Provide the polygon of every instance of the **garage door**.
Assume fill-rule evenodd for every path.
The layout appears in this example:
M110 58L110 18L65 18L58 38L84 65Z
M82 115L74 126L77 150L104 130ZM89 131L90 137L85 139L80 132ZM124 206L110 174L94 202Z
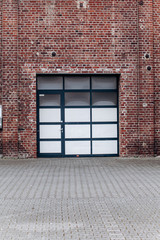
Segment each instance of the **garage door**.
M37 75L37 141L38 145L37 150L39 157L74 156L118 156L118 148L118 75Z

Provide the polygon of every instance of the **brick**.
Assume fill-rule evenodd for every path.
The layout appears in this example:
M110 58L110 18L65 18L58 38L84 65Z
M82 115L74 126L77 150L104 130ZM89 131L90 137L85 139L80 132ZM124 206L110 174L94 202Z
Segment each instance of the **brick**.
M160 119L159 114L160 110L159 97L160 87L159 80L160 72L159 60L160 56L159 52L160 30L160 5L159 1L144 0L142 5L140 1L122 0L72 1L74 0L34 0L30 1L26 0L21 1L11 0L0 0L0 33L2 37L2 41L0 47L0 55L1 59L0 64L0 101L3 105L3 133L0 129L0 152L3 148L3 156L36 157L36 150L37 146L36 137L36 73L117 73L121 74L119 85L119 116L120 126L119 130L120 142L120 156L149 155L160 155ZM56 52L56 56L52 57L52 52ZM146 70L149 65L151 70Z

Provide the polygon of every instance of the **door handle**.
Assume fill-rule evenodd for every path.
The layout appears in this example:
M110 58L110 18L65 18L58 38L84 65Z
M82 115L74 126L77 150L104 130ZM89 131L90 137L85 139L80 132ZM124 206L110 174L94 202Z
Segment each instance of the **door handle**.
M63 128L61 128L61 132L63 133Z

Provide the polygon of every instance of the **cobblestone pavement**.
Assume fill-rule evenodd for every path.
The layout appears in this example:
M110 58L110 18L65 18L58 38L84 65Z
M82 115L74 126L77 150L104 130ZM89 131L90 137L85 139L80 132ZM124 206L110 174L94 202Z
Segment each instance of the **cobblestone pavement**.
M150 159L132 159L110 158L82 158L76 159L45 159L23 160L8 160L2 159L0 162L0 240L73 240L140 240L160 240L160 158Z

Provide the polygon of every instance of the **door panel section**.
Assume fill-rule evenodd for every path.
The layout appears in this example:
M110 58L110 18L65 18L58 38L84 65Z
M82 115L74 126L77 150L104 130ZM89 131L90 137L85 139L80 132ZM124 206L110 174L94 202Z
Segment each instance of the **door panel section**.
M111 140L107 140L105 141L93 141L92 144L93 150L93 154L117 154L117 140L113 141Z
M40 153L45 153L45 154L49 153L53 153L54 154L61 153L62 149L61 151L61 141L40 141Z
M95 122L117 122L117 108L93 108L92 111L92 121Z
M60 95L58 94L40 94L39 99L39 106L60 106Z
M47 75L49 76L39 76L38 79L38 85L37 83L38 90L62 90L63 88L63 77L61 76L57 76L49 75L51 76Z
M95 138L117 138L117 124L93 124L92 127L92 137Z
M66 108L65 111L65 122L90 122L90 108Z
M53 109L47 108L49 109L45 108L47 109L42 108L44 109L40 109L40 115L39 113L40 119L40 123L44 123L44 122L48 123L46 122L50 123L55 122L53 123L59 122L57 123L61 122L61 110L60 108L56 109L58 108Z
M114 76L93 76L92 79L92 89L98 89L96 90L103 89L101 90L108 89L117 89L117 78Z
M106 105L111 106L116 106L117 102L117 96L116 92L110 92L106 94L106 92L93 92L92 95L92 105L95 106L102 106Z
M40 125L40 139L60 139L61 137L61 125Z
M71 76L67 77L66 75L65 80L65 90L69 90L73 89L76 90L74 89L79 90L77 89L82 90L90 89L90 79L89 75L88 77L84 76L86 77L82 76Z
M83 154L81 155L91 154L91 142L89 141L65 141L65 154L72 155Z
M76 125L65 125L65 138L71 138L69 139L80 138L90 138L90 125L74 124Z
M65 106L90 106L90 95L89 93L85 93L81 92L80 93L74 92L67 92L69 93L65 93Z

